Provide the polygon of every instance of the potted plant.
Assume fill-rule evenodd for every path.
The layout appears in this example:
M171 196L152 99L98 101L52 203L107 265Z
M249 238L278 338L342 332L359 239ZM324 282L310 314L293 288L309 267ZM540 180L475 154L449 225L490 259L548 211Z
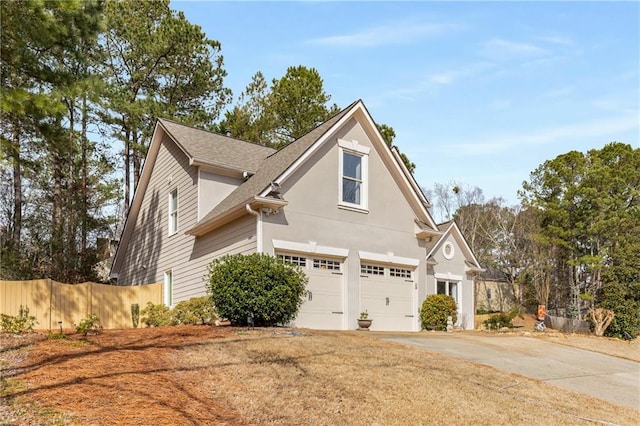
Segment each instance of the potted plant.
M358 326L359 326L358 330L367 331L368 331L372 323L372 319L369 319L367 310L361 312L358 321Z

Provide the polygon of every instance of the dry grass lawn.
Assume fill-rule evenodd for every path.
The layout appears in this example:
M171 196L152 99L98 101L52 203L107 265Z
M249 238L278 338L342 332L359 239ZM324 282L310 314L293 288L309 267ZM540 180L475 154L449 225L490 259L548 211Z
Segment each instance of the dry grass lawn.
M0 356L3 378L3 401L0 405L1 424L264 424L442 424L637 424L640 412L551 386L542 382L498 371L491 368L379 340L367 333L274 329L248 329L196 327L175 327L158 329L110 330L85 342L75 335L63 340L53 340L42 337L18 344L9 335L2 338Z

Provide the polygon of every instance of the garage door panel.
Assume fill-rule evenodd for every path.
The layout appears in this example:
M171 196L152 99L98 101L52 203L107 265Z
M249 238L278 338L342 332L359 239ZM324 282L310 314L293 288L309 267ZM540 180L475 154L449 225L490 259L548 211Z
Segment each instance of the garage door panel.
M387 331L412 330L415 316L413 300L414 294L414 283L407 280L395 278L372 278L364 276L361 279L361 309L366 310L369 314L369 318L373 320L371 330Z
M342 275L324 271L306 271L308 275L309 281L307 287L308 294L300 309L299 313L294 322L294 326L318 329L338 330L343 328L344 321L343 304L343 294Z

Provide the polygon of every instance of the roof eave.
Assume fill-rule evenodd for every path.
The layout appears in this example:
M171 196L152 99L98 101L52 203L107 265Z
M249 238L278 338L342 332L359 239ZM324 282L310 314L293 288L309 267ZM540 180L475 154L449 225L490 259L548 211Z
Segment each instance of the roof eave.
M198 237L202 236L247 214L246 205L250 205L252 209L263 208L269 208L275 210L277 210L288 205L288 201L282 199L278 199L266 197L260 197L256 196L239 204L223 213L193 227L186 231L185 234Z
M247 168L242 168L231 166L227 164L212 161L208 161L203 159L194 157L190 157L189 162L190 165L198 167L205 167L222 170L223 171L239 173L241 174L245 172L251 173L255 173L255 171Z

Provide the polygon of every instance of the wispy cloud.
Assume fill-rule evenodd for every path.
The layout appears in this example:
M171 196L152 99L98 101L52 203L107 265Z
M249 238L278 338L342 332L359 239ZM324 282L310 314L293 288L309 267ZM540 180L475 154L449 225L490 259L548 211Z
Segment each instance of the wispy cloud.
M471 143L465 143L450 145L448 147L449 152L454 152L458 155L470 156L494 155L515 148L519 148L563 142L569 140L592 140L596 138L608 137L612 140L618 138L620 134L640 127L640 121L635 113L627 115L564 125L544 129L540 131L523 134L499 135L493 138L488 138Z
M533 38L535 39L535 40L557 45L570 46L574 45L574 42L570 38L561 36L538 36Z
M422 94L432 92L442 87L452 85L463 79L467 79L484 71L493 67L491 63L482 61L470 64L465 67L456 68L442 71L426 73L422 78L417 78L414 84L396 88L380 93L375 93L368 97L370 103L374 103L378 104L387 99L397 99L405 101L416 101Z
M334 47L365 47L367 48L392 45L408 44L413 43L421 39L446 34L461 28L460 25L449 23L424 23L397 22L389 24L377 26L364 29L357 32L316 38L306 41L306 44Z
M481 56L494 60L509 60L517 58L527 59L530 58L536 58L546 56L550 53L548 50L532 43L518 42L501 39L492 39L483 43L479 52Z

